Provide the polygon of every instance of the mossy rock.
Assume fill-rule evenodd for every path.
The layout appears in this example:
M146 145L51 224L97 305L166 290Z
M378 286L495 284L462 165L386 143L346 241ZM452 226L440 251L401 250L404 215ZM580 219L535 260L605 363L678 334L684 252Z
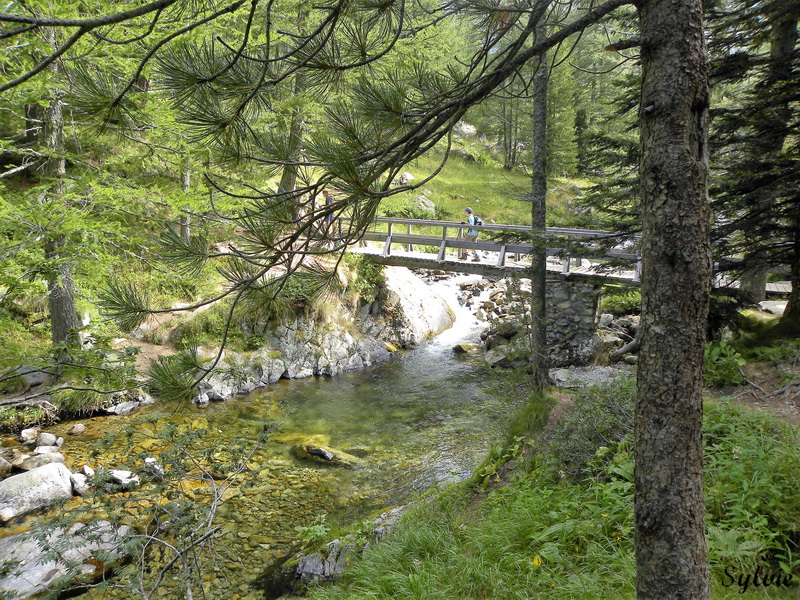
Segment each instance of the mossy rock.
M473 350L477 348L476 344L461 343L454 346L453 351L457 354L466 354Z
M337 449L334 449L324 445L305 443L292 446L292 453L298 458L306 460L310 460L321 464L339 466L347 468L355 468L360 465L362 461L357 457Z

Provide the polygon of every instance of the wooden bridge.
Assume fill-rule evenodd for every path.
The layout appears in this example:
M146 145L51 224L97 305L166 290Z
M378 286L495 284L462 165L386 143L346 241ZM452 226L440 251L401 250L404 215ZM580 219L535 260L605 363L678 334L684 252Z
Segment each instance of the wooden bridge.
M522 237L533 230L530 226L487 224L480 226L450 221L442 221L378 217L361 240L372 243L351 248L352 252L368 256L372 261L380 264L503 277L516 273L523 276L530 268L531 242L499 243L490 239L479 239L473 243L464 239L468 228L485 232L505 232ZM547 228L546 232L549 240L562 242L556 247L547 247L547 271L573 280L600 280L604 283L639 285L641 259L638 253L620 249L603 250L592 255L592 261L571 255L578 250L617 236L606 231L562 228ZM484 256L477 261L457 258L460 251L480 253ZM609 266L613 260L616 266ZM580 255L586 256L585 249Z
M500 224L470 225L462 222L378 217L363 237L361 245L350 248L351 252L363 254L372 261L380 264L503 277L516 273L524 277L530 266L531 242L498 243L490 238L469 242L464 239L468 228L484 232L505 232L523 237L532 231L532 227ZM607 231L548 227L546 231L547 239L558 244L547 248L547 269L549 274L570 280L638 286L641 280L641 255L635 247L602 249L603 242L620 238L620 234ZM766 293L788 294L792 287L787 282L767 283ZM717 274L713 286L718 289L737 288L739 284ZM457 258L460 251L474 251L484 255L477 261Z

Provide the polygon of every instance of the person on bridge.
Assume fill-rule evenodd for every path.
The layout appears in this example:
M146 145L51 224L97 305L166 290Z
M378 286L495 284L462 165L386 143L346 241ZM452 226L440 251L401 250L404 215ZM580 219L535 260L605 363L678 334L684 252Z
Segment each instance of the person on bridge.
M476 220L471 207L465 207L464 212L467 219L466 223L470 225L476 225ZM464 239L468 242L473 242L477 240L479 232L477 229L469 228ZM469 252L468 249L459 249L459 258L466 260ZM480 259L477 250L473 250L473 261L480 261Z

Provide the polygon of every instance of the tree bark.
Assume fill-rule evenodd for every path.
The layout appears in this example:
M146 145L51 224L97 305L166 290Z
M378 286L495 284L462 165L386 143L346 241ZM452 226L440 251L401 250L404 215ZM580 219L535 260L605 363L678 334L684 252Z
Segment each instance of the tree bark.
M533 87L531 183L531 220L533 239L530 274L531 280L531 325L530 335L531 357L531 379L534 390L541 390L549 385L546 327L546 268L547 246L545 237L546 215L546 193L547 189L546 172L547 94L549 71L546 55L542 55L534 75ZM542 22L537 28L536 39L543 39L546 30Z
M642 62L643 76L640 111L641 159L640 170L643 216L642 338L639 359L635 430L635 546L637 569L637 599L660 599L702 600L710 597L704 526L702 426L703 359L712 268L709 235L707 128L708 88L701 5L699 0L645 0L638 6L642 36Z
M55 232L49 232L44 241L44 253L47 261L46 276L48 288L48 303L50 315L52 339L54 345L67 346L76 344L75 333L79 326L78 318L74 303L75 287L71 274L72 268L70 259L64 249L66 241L65 235ZM51 203L55 206L61 202L66 171L66 163L63 153L64 147L63 132L64 114L63 90L58 86L54 86L51 101L44 113L42 125L43 129L42 141L48 155L43 170L44 175L51 180L52 184L43 201ZM67 356L66 350L60 350L57 354L62 358Z

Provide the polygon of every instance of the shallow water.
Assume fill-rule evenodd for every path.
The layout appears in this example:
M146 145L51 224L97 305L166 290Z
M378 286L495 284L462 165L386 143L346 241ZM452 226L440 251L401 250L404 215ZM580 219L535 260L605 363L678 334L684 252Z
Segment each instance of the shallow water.
M490 445L500 440L509 417L517 410L513 401L495 398L486 389L482 357L454 355L452 344L477 340L480 324L455 302L454 285L463 278L444 283L458 318L455 326L424 346L396 356L382 364L336 377L279 382L260 391L203 409L191 408L176 412L158 405L131 416L95 418L84 422L90 429L81 437L67 436L64 451L73 472L83 464L108 467L140 465L144 456L154 456L167 465L168 459L160 455L182 436L201 432L191 443L192 460L184 463L195 476L172 484L173 495L194 500L210 499L206 482L196 480L203 472L213 473L233 458L237 441L254 452L246 462L247 468L236 480L218 508L213 524L222 528L215 544L216 558L203 576L206 598L260 598L249 586L270 560L292 548L299 538L298 529L324 518L328 526L364 518L382 508L403 503L432 486L465 478L484 457ZM323 443L362 458L362 465L353 471L298 460L291 454L291 434L314 436ZM167 581L156 597L184 597L175 581ZM123 520L142 525L136 514L141 505L119 507ZM131 591L117 590L103 595L92 591L84 597L138 598ZM74 499L67 509L91 508L92 499ZM71 424L63 424L52 429L62 434ZM263 432L269 432L262 444L254 445ZM133 493L120 495L128 502Z

